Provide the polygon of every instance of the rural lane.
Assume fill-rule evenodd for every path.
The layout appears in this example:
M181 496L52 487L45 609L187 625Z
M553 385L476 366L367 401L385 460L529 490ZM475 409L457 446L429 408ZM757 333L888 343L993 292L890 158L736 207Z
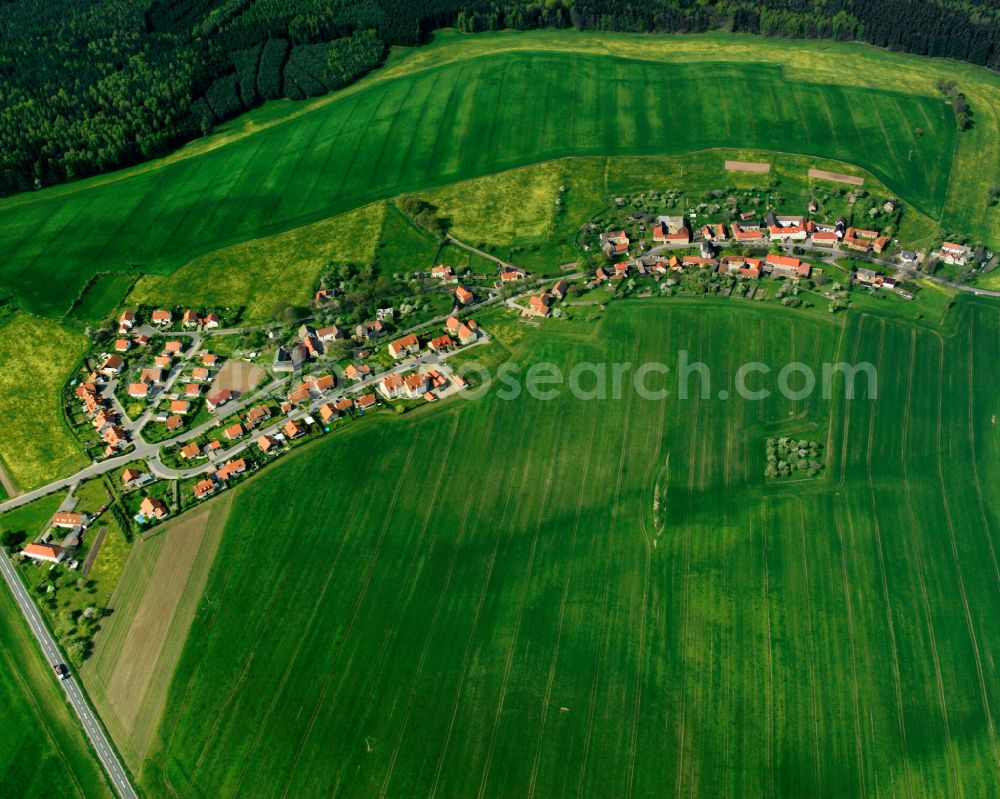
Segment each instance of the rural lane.
M105 733L71 672L65 680L60 680L69 702L75 711L94 750L106 770L117 793L124 799L138 799L138 795ZM64 662L56 643L42 619L40 614L20 580L6 553L0 553L0 570L21 612L38 642L45 658L51 668Z

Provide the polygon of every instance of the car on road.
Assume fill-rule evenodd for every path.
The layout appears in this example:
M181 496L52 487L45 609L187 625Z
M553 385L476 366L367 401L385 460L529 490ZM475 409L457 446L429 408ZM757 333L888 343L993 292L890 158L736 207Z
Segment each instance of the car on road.
M64 663L58 663L53 666L55 672L60 680L64 680L69 679L70 673Z

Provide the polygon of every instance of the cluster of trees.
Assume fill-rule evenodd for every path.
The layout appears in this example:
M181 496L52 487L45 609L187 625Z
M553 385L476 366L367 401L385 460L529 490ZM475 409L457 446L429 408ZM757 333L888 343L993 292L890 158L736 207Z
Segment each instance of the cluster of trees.
M964 94L960 92L954 80L948 80L942 79L937 82L937 87L952 105L955 114L957 125L960 130L965 130L971 127L972 123L972 111L967 102Z
M824 467L822 460L822 444L815 441L792 439L788 437L767 438L765 477L769 479L810 476L816 476Z
M0 193L16 192L94 174L153 157L212 129L215 124L265 100L283 97L299 99L337 89L376 66L390 45L417 45L434 28L454 25L465 31L548 27L651 32L695 32L720 29L776 36L862 40L897 50L954 58L1000 70L1000 9L994 0L828 0L820 5L796 0L654 0L639 4L613 0L424 0L418 4L387 0L155 0L17 0L0 6ZM960 124L969 124L963 97L955 102Z

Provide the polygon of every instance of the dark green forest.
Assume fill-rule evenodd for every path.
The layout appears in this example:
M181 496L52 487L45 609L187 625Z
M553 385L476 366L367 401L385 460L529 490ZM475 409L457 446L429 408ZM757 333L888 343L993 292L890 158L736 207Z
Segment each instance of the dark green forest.
M0 0L0 193L9 194L99 173L152 158L211 130L217 124L269 99L312 97L343 86L379 64L390 45L419 45L436 27L455 26L466 32L547 27L646 32L701 32L718 29L786 37L861 40L890 49L962 60L1000 70L1000 0L759 0L650 0L642 4L620 0L421 0L145 0Z

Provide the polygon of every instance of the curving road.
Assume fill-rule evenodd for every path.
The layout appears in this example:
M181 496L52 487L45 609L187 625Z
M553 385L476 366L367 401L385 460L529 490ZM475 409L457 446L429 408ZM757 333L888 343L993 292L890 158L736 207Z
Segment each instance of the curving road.
M105 769L118 795L125 799L138 799L138 795L103 729L100 725L87 700L77 683L75 677L71 675L64 680L60 680L70 704L76 713L93 748ZM40 645L45 659L51 667L64 662L55 641L42 619L40 614L20 580L6 553L0 553L0 571L29 626Z

